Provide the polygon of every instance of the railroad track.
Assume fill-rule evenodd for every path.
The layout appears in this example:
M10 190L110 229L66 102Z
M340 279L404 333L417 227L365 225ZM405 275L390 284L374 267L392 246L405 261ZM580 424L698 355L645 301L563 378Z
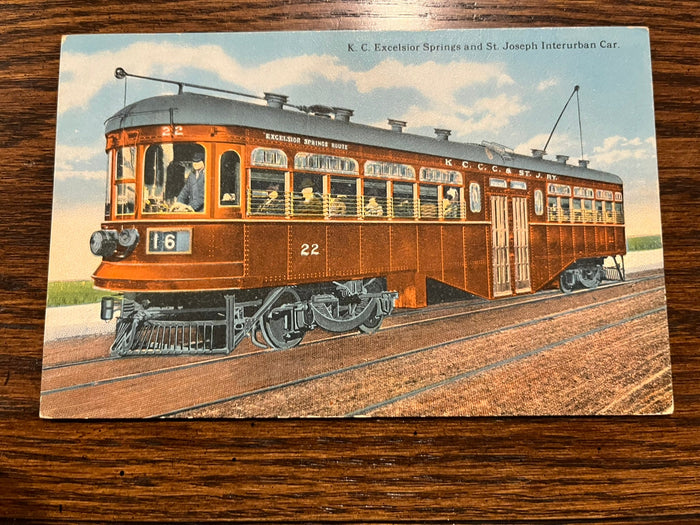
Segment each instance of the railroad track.
M48 387L41 393L46 400L87 391L97 391L101 388L119 392L120 383L128 390L138 390L138 383L147 388L148 383L168 377L178 377L177 381L183 382L182 377L192 373L204 378L219 367L233 367L255 361L265 369L264 360L284 354L292 355L296 352L309 352L323 345L343 343L343 339L362 336L345 334L337 336L318 338L294 349L283 351L256 350L227 356L173 363L172 357L164 364L163 357L118 359L104 358L74 363L65 363L44 369L60 374L93 378L88 381L52 385L50 378L46 383ZM263 385L230 395L220 396L212 392L208 399L199 402L185 401L176 408L150 412L148 416L167 416L198 415L216 407L253 398L258 398L352 373L429 353L437 348L487 339L498 334L516 333L520 330L535 326L544 321L554 321L598 308L660 292L664 286L660 286L615 297L506 325L486 331L481 330L471 334L449 338L403 352L380 355L304 376ZM452 303L433 308L428 312L421 310L410 315L401 312L379 332L386 337L393 337L392 331L403 329L420 330L430 323L464 323L464 317L482 316L510 308L536 305L544 301L573 297L546 293L533 296L524 296L508 302L469 303L468 308ZM615 327L615 322L608 325L591 329L567 338L468 370L416 388L337 415L366 415L380 411L385 407L422 395L431 390L443 388L472 376L485 373L500 367L505 367L555 348ZM127 372L95 377L81 372L92 366L110 367L116 363L145 364L152 364L152 369ZM632 322L640 316L657 314L663 307L657 307L616 322ZM630 281L598 288L602 292L607 288L635 284ZM636 283L660 278L656 276L643 278ZM252 363L248 369L258 369Z
M175 416L211 406L292 387L346 373L363 369L368 369L374 366L392 361L396 361L426 353L445 346L468 343L493 336L537 325L544 321L550 321L593 309L606 304L612 304L661 291L663 286L626 295L606 301L558 313L553 315L549 314L533 319L462 337L451 339L432 345L422 347L345 367L281 384L268 386L255 391L247 392L225 399L216 400L199 406L169 412L160 415L167 417ZM664 311L665 306L651 309L630 317L569 337L557 340L542 347L515 355L489 364L474 370L470 370L445 379L359 409L343 414L347 417L369 415L381 408L431 390L449 385L461 380L517 362L589 336L604 332L630 322Z
M464 380L510 365L587 337L600 334L608 330L614 329L631 322L646 318L652 315L665 311L665 306L650 309L639 314L566 338L561 339L538 348L497 361L476 369L463 372L445 379L399 395L381 401L354 411L345 414L346 417L369 415L380 409L439 388L443 388ZM451 341L446 343L463 342L495 333L495 331L470 337L457 341ZM532 322L528 322L510 326L507 330L520 328ZM589 309L587 307L580 310Z
M594 290L583 289L575 291L568 295L563 294L557 290L545 290L532 295L517 296L493 301L476 297L465 301L458 301L433 305L416 310L408 309L396 310L383 324L381 331L397 330L407 326L423 324L450 318L486 312L493 312L511 308L526 304L535 304L551 300L563 300L568 297L580 294L589 294L593 292L621 286L663 279L663 275L653 275L625 281L606 282ZM127 358L116 356L102 356L91 359L63 362L42 367L42 371L48 371L78 366L116 361L122 361ZM305 346L330 341L350 338L358 336L355 332L329 335L322 331L317 331L298 346ZM280 350L262 349L257 348L239 354L235 353L226 356L206 357L197 357L197 363L207 363L240 358ZM152 357L146 354L141 356L132 356L133 359L146 359ZM409 321L402 321L407 318L421 317L421 318ZM169 358L156 356L160 360ZM458 313L448 313L457 309ZM189 363L181 366L189 366ZM188 356L177 356L181 358Z

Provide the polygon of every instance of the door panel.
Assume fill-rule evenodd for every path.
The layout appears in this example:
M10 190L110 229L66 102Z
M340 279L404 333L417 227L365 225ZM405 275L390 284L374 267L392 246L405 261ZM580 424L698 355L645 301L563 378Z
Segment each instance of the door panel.
M511 277L509 255L509 228L507 196L491 196L492 261L493 293L496 297L511 294Z
M493 295L496 297L531 291L531 271L529 230L527 197L509 197L495 194L491 198L492 269ZM510 214L512 208L512 217Z
M530 259L529 234L528 219L527 199L522 197L515 197L512 199L513 215L513 246L514 260L515 282L515 293L531 292Z

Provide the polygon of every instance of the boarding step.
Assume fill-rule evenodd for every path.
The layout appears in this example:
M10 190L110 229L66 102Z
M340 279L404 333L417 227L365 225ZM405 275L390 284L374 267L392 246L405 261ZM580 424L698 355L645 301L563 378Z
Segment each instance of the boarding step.
M616 281L621 280L620 275L618 268L612 267L606 267L604 268L605 274L604 278L605 280L609 280Z
M604 267L604 278L607 280L625 281L625 272L624 257L620 256L609 257L607 261L612 261L613 266L608 265Z

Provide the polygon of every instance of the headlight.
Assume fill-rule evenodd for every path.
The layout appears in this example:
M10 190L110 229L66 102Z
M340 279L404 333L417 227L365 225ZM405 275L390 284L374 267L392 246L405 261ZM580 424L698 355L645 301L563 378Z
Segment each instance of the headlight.
M133 228L129 229L124 229L119 232L118 237L118 243L123 247L129 249L129 248L133 249L139 241L139 234L137 230Z
M117 240L118 235L116 231L112 230L98 230L91 235L90 242L90 249L93 254L97 256L107 257L111 255L116 251L118 239Z

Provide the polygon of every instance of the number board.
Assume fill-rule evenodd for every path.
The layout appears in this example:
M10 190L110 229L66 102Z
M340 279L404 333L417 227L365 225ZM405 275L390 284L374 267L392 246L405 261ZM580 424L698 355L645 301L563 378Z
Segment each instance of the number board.
M147 253L174 253L187 254L191 253L191 230L162 230L148 229L148 246Z

